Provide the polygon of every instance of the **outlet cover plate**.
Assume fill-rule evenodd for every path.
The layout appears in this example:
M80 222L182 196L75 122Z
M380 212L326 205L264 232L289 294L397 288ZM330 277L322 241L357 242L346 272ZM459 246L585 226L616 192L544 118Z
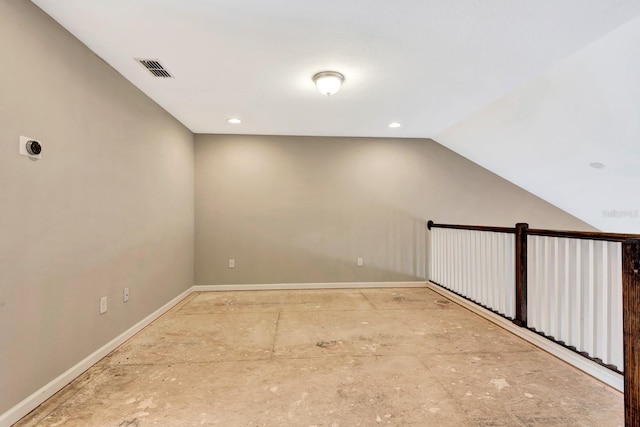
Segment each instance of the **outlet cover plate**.
M100 314L103 314L107 312L107 296L100 298Z

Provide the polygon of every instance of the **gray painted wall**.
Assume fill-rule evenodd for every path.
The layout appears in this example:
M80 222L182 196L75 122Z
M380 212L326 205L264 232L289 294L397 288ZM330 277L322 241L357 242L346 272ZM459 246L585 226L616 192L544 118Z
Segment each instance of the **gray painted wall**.
M432 141L425 139L391 139L213 135L196 135L196 194L195 198L196 250L195 276L197 285L267 283L393 281L420 280L426 277L427 221L483 225L512 226L517 222L527 222L533 227L584 230L592 230L590 226ZM356 257L364 257L364 267L356 267ZM228 269L228 258L235 258L236 268Z
M0 398L1 414L192 285L193 279L193 134L102 61L28 0L1 0L0 5ZM35 162L18 155L18 139L21 134L43 140L43 159ZM109 311L103 315L98 314L100 296L109 296ZM131 300L124 305L121 294L123 287L131 288Z

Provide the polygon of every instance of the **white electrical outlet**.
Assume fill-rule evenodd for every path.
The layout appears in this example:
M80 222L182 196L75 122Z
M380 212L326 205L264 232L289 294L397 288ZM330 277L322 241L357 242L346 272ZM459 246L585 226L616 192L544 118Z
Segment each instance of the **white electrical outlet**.
M235 268L235 259L229 259L228 263L228 267L231 269Z
M107 312L107 296L100 298L100 314L103 314Z
M129 298L129 288L124 288L123 291L123 300L124 302L128 302Z
M357 266L361 267L362 265L363 267L363 259L362 257L358 257L357 260Z

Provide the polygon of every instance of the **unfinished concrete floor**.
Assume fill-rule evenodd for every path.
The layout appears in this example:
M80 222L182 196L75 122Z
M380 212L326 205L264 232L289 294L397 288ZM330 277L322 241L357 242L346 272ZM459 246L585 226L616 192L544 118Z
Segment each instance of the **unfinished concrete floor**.
M19 422L17 426L344 426L586 426L603 427L623 425L623 395L426 288L390 289L290 291L255 291L194 293Z

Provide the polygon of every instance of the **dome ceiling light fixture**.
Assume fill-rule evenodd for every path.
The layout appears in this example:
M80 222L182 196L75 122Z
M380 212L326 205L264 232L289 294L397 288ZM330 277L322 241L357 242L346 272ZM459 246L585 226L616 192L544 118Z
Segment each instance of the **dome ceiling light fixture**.
M314 75L312 79L321 93L328 96L332 95L338 92L341 86L344 81L344 77L341 73L334 71L323 71Z

